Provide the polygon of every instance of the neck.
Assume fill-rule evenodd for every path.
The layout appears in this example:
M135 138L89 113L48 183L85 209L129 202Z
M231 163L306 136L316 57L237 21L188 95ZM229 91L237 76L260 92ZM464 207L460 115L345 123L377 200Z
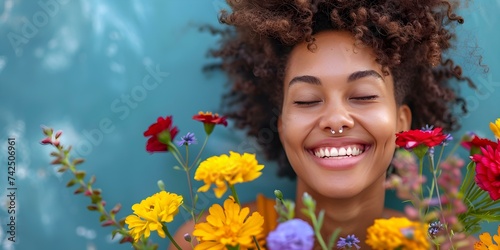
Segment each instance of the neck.
M364 249L368 248L365 244L367 228L373 225L375 219L382 218L384 211L384 205L385 191L383 184L385 178L381 178L381 180L376 182L373 186L367 188L356 196L347 198L331 198L316 192L309 188L302 182L298 179L296 202L296 217L300 218L306 221L311 221L300 211L305 207L302 202L302 196L304 192L309 193L316 202L316 216L320 210L324 210L324 220L321 229L321 233L324 241L328 243L330 235L338 228L341 228L340 237L345 237L354 234L360 241L359 245Z

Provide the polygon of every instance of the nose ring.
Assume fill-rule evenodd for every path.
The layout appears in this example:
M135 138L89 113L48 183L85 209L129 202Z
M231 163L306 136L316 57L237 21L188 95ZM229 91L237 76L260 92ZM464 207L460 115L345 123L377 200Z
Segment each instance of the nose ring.
M341 133L339 134L343 133L343 126L341 127L340 128L338 132L339 133ZM335 132L332 128L331 130L331 133L334 134L335 134Z

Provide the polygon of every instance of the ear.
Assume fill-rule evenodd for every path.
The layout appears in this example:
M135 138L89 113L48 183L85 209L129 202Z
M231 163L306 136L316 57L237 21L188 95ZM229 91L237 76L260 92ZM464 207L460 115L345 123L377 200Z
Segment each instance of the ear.
M404 104L398 107L398 114L397 128L398 132L410 130L411 129L412 115L411 109L406 105Z

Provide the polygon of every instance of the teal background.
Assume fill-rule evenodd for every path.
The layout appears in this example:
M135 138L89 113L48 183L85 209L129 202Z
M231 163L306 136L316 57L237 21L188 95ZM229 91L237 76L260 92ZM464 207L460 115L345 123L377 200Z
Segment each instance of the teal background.
M201 67L214 60L206 57L208 48L216 46L216 38L207 32L200 32L198 28L204 24L218 25L217 14L224 5L223 0L171 0L130 1L92 0L0 0L0 146L0 162L6 163L7 137L15 137L17 146L16 195L16 243L12 244L6 240L8 218L5 163L0 173L0 249L47 249L56 250L130 249L130 245L121 245L110 239L110 229L99 226L97 213L87 211L86 206L90 203L86 197L73 195L72 190L64 187L70 174L59 174L49 162L51 148L38 143L43 137L40 126L45 125L64 131L62 142L74 146L74 152L87 160L80 168L97 177L96 187L103 189L103 196L110 208L117 203L122 203L123 209L118 215L122 218L131 212L131 205L158 191L156 183L159 179L164 181L169 191L186 195L185 174L171 169L176 163L170 154L150 154L145 151L145 138L141 135L158 116L172 115L181 135L191 131L203 140L202 125L190 118L199 111L218 111L226 79L219 73L204 74ZM493 138L487 124L499 117L500 80L499 31L500 0L481 0L470 4L463 14L466 23L457 28L461 39L452 55L457 61L463 63L464 74L471 76L478 86L478 90L463 89L462 94L470 104L471 114L462 119L463 127L455 137L472 130L483 136ZM257 152L255 138L248 138L230 127L216 127L203 157L235 151ZM275 188L281 188L289 198L294 196L293 182L274 177L274 164L265 162L258 153L257 158L266 165L264 176L253 182L238 186L242 202L249 201L259 192L271 197ZM184 212L168 227L173 231L189 217ZM490 67L489 73L477 66L477 55L482 55L482 62ZM206 193L200 201L206 204L214 196ZM495 233L497 225L486 224L486 229ZM390 206L399 207L390 195L388 201ZM166 240L160 240L160 249L166 249ZM199 149L200 143L193 150Z

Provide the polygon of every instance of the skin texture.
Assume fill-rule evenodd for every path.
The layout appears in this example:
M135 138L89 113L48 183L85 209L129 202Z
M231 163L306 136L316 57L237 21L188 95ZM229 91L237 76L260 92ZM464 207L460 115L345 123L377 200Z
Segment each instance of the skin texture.
M407 105L397 105L394 96L394 83L391 75L384 75L380 64L376 63L374 55L368 47L362 48L355 47L353 38L348 32L325 31L316 35L317 50L313 53L307 49L307 44L299 44L292 51L288 61L284 81L284 98L282 112L278 122L280 138L288 158L297 176L297 201L304 192L311 194L321 208L326 210L324 229L324 235L329 235L337 226L342 228L342 235L354 234L364 243L366 232L366 228L371 225L374 219L383 217L384 185L386 171L395 150L395 133L410 128L411 114ZM350 144L365 149L360 155L349 157L335 157L319 158L313 152L323 148L347 148ZM301 202L297 202L297 215L301 216ZM338 133L339 127L343 127L343 133ZM332 134L330 130L335 130L337 134Z

